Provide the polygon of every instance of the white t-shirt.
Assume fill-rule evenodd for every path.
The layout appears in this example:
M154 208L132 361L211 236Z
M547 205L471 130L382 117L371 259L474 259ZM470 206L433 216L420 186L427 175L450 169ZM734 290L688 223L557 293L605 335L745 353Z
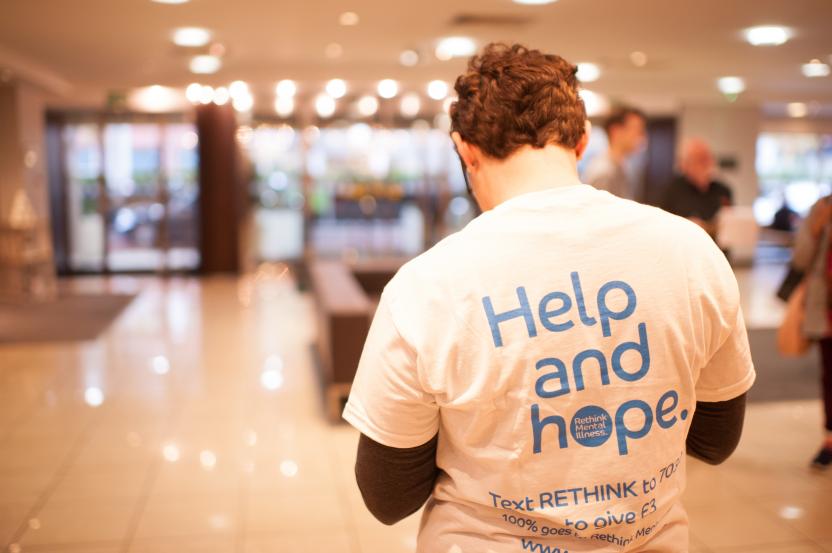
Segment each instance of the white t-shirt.
M503 203L404 266L385 288L367 340L343 418L373 440L395 448L419 447L439 432L437 463L442 471L424 513L418 541L419 553L487 553L617 551L686 552L689 526L679 499L685 484L685 440L697 400L711 402L729 400L749 390L755 378L735 277L724 256L701 228L679 217L580 184L526 194Z

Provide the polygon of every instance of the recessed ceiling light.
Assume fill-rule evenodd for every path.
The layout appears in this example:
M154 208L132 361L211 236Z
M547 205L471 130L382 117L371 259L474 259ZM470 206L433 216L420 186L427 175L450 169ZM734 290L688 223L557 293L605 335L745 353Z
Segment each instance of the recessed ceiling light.
M240 80L236 80L229 85L229 89L231 97L234 98L241 96L250 95L250 90L248 84L245 82Z
M339 23L343 26L356 26L359 22L359 16L354 12L347 11L341 14L339 18Z
M398 94L399 88L398 84L395 80L389 79L384 79L378 83L377 87L377 91L379 96L386 99L390 99L394 97Z
M202 86L198 83L191 83L186 89L186 96L187 100L193 104L195 104L199 102L201 95Z
M205 55L192 57L190 64L190 69L193 73L202 74L209 74L216 73L221 67L221 60L215 56Z
M742 78L735 76L726 76L718 79L717 86L722 93L728 95L734 95L739 94L746 90L745 82Z
M379 105L378 99L374 96L368 95L360 99L357 105L358 110L361 115L365 117L369 117L373 115L378 111Z
M335 99L327 94L320 94L315 101L315 109L318 115L323 118L331 117L336 112L336 103Z
M154 113L171 112L183 108L182 95L181 90L158 85L152 85L152 86L136 89L128 96L128 105L137 111Z
M802 65L802 72L804 76L811 78L830 76L830 67L828 64L824 63L818 59L814 59L807 63Z
M341 98L345 95L347 91L347 87L345 82L341 79L331 79L326 85L325 89L328 95L335 99Z
M296 83L292 80L288 79L283 79L277 83L275 90L277 96L282 97L294 97L297 91L297 87Z
M786 110L789 116L795 118L800 118L805 117L808 113L808 107L805 103L797 102L787 103Z
M449 37L441 39L438 43L435 52L437 58L444 61L449 60L455 57L465 57L473 55L477 49L475 41L468 37L457 37Z
M609 102L607 98L593 91L586 89L581 89L579 95L584 103L587 115L591 117L601 115L609 109Z
M421 109L421 101L419 96L414 93L408 93L401 99L400 110L403 116L410 118L416 117Z
M294 100L293 96L278 96L275 101L275 110L278 115L282 117L286 117L290 116L293 112L295 107Z
M212 32L204 28L192 27L181 28L175 29L172 36L172 40L176 45L184 47L201 47L207 45L210 41L212 37Z
M647 56L644 52L640 51L635 51L630 54L630 60L634 66L639 67L643 67L647 64L648 60Z
M792 32L788 28L780 26L758 26L746 29L744 33L746 39L751 45L758 46L775 46L784 44L791 38Z
M330 59L337 59L343 55L343 46L338 43L331 43L326 46L325 51L325 56Z
M214 96L214 88L208 85L202 85L199 96L199 103L206 105L212 103Z
M418 52L414 50L409 49L404 51L400 54L399 59L401 65L408 67L414 66L418 64L420 59Z
M214 92L213 102L218 105L225 105L229 101L230 97L229 90L225 87L218 87Z
M443 100L448 94L449 88L446 82L439 80L433 80L428 84L427 89L428 96L432 99L437 100Z
M232 105L235 110L239 112L247 112L252 110L254 102L253 96L248 92L244 93L232 98Z
M164 4L183 4L188 2L191 0L151 0L152 2Z
M598 65L591 63L577 63L577 78L582 82L593 82L599 79L601 74L601 71Z
M543 5L553 3L558 0L513 0L515 3L525 5Z

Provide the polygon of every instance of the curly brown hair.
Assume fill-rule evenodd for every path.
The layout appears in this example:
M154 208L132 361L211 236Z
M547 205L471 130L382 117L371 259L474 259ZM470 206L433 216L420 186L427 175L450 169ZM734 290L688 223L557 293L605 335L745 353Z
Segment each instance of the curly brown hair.
M452 130L460 133L463 140L477 146L490 157L503 160L525 144L541 149L548 144L556 144L569 149L575 149L585 131L586 111L579 93L576 67L557 55L551 55L516 44L491 43L469 61L467 71L456 79L455 88L458 98L450 107Z

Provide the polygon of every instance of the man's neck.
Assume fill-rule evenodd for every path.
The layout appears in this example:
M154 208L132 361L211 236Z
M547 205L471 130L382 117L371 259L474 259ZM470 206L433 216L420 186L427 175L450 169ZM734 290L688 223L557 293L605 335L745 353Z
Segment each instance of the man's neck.
M505 160L491 164L484 168L483 210L488 210L512 198L529 193L568 186L581 184L577 171L577 160L574 152L557 146L549 146L539 149L525 146Z

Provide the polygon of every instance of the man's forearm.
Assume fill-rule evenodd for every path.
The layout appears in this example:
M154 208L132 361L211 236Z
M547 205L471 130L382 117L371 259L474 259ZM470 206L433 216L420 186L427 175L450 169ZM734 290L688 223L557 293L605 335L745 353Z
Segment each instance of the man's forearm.
M439 435L419 447L402 449L390 447L380 444L362 434L359 441L355 471L357 482L366 506L375 517L385 524L391 525L405 518L419 509L431 495L439 471L436 464L436 453Z
M743 426L746 402L746 396L744 394L736 398L723 402L698 402L687 439L687 453L710 464L719 464L723 462L731 455L738 445L741 435Z

